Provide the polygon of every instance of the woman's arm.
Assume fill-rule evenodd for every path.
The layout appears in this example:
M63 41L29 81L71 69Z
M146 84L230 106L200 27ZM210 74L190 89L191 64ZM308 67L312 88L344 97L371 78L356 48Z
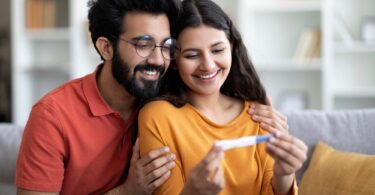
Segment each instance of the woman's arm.
M271 138L267 144L266 149L267 153L273 158L275 162L274 165L272 183L273 188L276 194L290 194L295 190L293 190L295 183L295 172L300 168L307 157L307 147L302 141L297 138L292 136L285 133L276 133L275 136L277 138Z
M168 178L162 183L157 183L159 187L155 190L154 194L168 194L172 195L179 194L182 189L184 184L184 180L182 171L181 166L181 162L177 156L178 152L173 146L167 145L173 140L168 140L169 138L163 136L163 131L165 135L166 134L171 131L170 127L165 125L159 122L165 120L165 114L159 114L155 115L155 108L152 106L147 106L140 111L138 123L139 131L139 141L140 153L141 157L143 157L156 149L160 148L164 148L168 147L168 150L173 154L167 158L171 158L175 159L174 162L169 163L168 166L173 167L170 171L166 172L162 178ZM154 185L156 183L150 183L150 185Z

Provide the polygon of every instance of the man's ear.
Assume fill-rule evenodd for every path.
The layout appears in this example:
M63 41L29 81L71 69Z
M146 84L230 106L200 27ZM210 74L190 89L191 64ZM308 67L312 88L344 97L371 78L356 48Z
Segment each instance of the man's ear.
M104 60L112 60L113 56L113 46L109 40L107 38L103 37L99 37L96 42L96 46Z

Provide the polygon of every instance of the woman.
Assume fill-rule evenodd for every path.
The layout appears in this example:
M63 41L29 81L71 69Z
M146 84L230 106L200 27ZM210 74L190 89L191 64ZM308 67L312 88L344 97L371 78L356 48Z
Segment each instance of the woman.
M302 141L290 135L276 131L271 131L275 135L267 143L254 146L237 148L225 151L213 143L217 140L238 138L244 136L269 134L257 123L248 119L246 110L249 105L255 103L265 104L266 98L266 93L249 59L240 35L226 14L216 4L209 0L184 0L182 4L182 13L179 19L178 38L178 44L179 50L176 62L166 75L166 84L164 100L154 101L144 106L140 112L139 130L141 155L161 146L169 146L171 152L176 153L176 168L170 173L170 178L157 190L156 194L280 194L293 194L297 193L294 177L295 171L299 169L306 158L307 147Z

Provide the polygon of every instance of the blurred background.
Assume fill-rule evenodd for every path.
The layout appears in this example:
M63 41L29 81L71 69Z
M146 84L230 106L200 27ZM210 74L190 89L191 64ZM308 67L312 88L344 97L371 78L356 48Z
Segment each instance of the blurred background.
M312 109L327 110L357 109L375 107L375 0L215 0L219 5L229 14L242 34L252 60L275 106L283 112L294 110ZM101 62L91 43L87 27L87 0L1 0L0 9L0 122L12 122L22 126L26 123L32 105L46 93L57 86L69 80L90 73Z

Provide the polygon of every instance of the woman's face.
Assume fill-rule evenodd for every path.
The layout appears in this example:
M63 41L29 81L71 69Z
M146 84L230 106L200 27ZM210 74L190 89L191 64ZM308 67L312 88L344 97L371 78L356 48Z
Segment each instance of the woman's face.
M189 88L191 93L196 93L202 95L206 95L219 93L221 88L229 73L231 66L231 46L224 31L203 25L192 28L187 28L182 31L178 39L178 45L181 50L178 54L177 59L177 68L183 81Z

